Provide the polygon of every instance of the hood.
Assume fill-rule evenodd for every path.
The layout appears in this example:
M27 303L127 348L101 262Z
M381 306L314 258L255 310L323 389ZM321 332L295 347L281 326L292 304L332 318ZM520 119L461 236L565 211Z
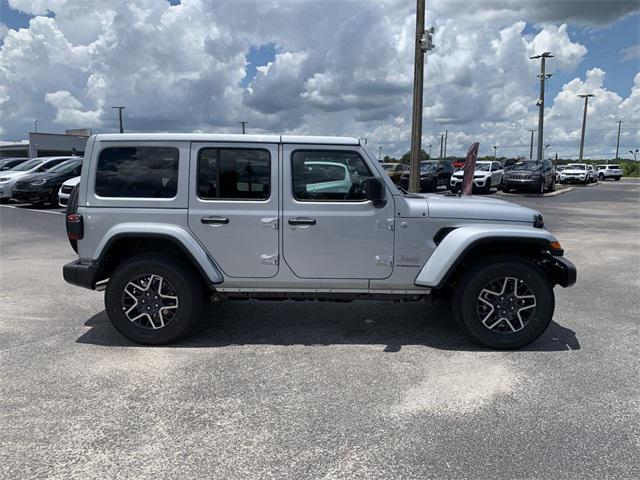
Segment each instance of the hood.
M79 184L81 179L81 176L77 176L67 180L64 183L64 185L69 186L75 186Z
M13 178L26 175L30 175L30 173L29 172L19 171L11 171L10 170L6 171L0 172L0 178Z
M443 218L498 221L521 222L533 224L534 216L540 214L537 211L509 202L492 198L488 198L476 196L434 196L427 197L429 209L429 217L434 218Z

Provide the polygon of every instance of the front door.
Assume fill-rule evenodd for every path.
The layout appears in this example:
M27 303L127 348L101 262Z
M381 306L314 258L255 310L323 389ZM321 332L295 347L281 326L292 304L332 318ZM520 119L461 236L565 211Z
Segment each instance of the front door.
M189 218L189 227L226 276L240 278L262 278L275 276L278 271L279 256L278 233L278 144L191 143Z
M366 179L375 176L381 178L380 173L368 163L368 157L357 147L333 146L284 145L283 152L282 228L284 260L297 277L311 279L381 279L389 277L393 271L394 215L393 197L386 191L386 204L378 209L364 197L361 186Z

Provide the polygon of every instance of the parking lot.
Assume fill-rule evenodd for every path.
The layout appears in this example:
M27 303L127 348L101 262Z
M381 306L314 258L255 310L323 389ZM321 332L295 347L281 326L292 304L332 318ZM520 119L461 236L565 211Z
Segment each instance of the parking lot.
M75 257L65 238L62 208L33 209L18 205L0 205L0 404L0 478L8 478L481 478L639 478L640 472L640 183L623 181L576 188L554 197L498 196L542 211L547 228L557 235L578 270L578 282L572 289L556 289L556 315L544 337L520 351L500 352L477 348L456 330L446 304L366 302L340 303L300 302L229 302L208 307L196 334L180 344L160 348L140 347L124 339L108 324L101 293L76 288L62 281L61 266Z

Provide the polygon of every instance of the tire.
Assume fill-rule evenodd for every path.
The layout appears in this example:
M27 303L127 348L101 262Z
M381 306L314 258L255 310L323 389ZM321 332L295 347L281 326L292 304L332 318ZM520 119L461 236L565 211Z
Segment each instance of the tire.
M457 321L463 331L479 344L496 349L517 349L529 344L541 336L550 324L555 308L555 299L552 286L545 274L537 267L521 257L508 255L499 255L486 258L470 266L458 281L452 296L452 310ZM503 320L495 313L498 308L505 308L511 317ZM517 305L521 297L524 305L520 310L512 311L513 304ZM505 296L490 295L489 292L502 292L506 292ZM498 306L488 305L493 302L498 302ZM505 287L502 279L508 279ZM515 294L513 285L517 285ZM534 299L527 298L530 294Z
M491 179L488 179L483 190L483 193L486 194L490 194L491 192Z
M187 335L198 318L203 302L203 296L199 279L190 266L177 259L157 254L146 253L131 258L119 266L111 276L105 292L105 303L107 315L115 328L125 337L137 343L148 345L158 345L172 343ZM144 306L149 301L155 303ZM140 296L134 298L134 293Z
M556 182L555 178L552 178L552 181L550 187L548 191L551 192L555 191Z
M614 177L615 181L620 181L621 179L621 177Z
M451 185L449 185L449 190L453 193L457 193L459 191L459 187Z
M8 198L0 198L0 204L7 204L9 200Z
M539 188L536 189L538 193L543 194L544 194L545 190L545 182L543 176L540 181L540 185Z
M604 176L601 172L598 177L601 182L605 180Z
M67 215L77 213L79 189L79 185L76 185L70 193L65 211L65 220ZM77 240L68 239L73 250L78 254Z

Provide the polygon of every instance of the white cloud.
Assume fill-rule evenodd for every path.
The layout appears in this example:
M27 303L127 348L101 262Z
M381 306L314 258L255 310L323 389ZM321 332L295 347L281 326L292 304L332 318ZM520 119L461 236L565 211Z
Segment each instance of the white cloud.
M621 50L621 61L629 61L636 60L640 59L640 44L636 44Z
M11 6L32 14L55 13L55 18L35 17L28 28L7 33L0 52L0 130L17 139L38 118L41 128L58 129L87 126L103 132L117 128L113 105L125 105L125 128L140 131L237 131L239 120L248 120L250 131L349 135L369 138L389 153L400 153L408 147L413 71L414 4L403 0L303 2L292 0L233 1L185 0L173 7L166 0L9 0ZM528 151L528 129L536 123L537 63L527 57L545 50L555 53L549 69L573 73L587 55L587 48L570 38L566 22L607 23L630 13L633 2L583 2L577 10L574 2L502 0L456 1L435 0L429 4L428 23L436 25L435 50L427 56L425 91L425 142L438 150L440 132L449 126L449 152L462 155L471 141L480 140L483 150L498 142L509 155ZM549 132L556 132L559 150L572 153L576 105L568 98L584 83L602 94L593 106L607 117L594 116L593 129L606 129L612 115L637 116L638 83L627 100L603 89L603 74L593 71L584 81L577 79L567 84L554 103L548 98ZM276 59L258 70L248 88L243 88L249 47L276 44ZM536 34L527 33L525 21L540 23Z

